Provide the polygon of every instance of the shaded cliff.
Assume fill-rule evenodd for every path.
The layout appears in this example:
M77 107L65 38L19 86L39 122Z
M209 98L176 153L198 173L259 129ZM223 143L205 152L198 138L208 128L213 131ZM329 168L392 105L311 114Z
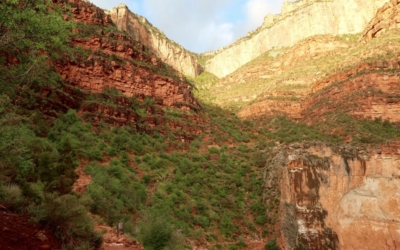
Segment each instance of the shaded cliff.
M378 10L388 0L369 0L365 1L357 0L330 0L328 1L308 1L286 2L280 15L266 17L265 22L262 27L255 31L250 33L247 37L240 39L233 44L217 52L215 56L208 60L206 64L205 70L219 77L223 77L233 72L248 62L271 49L292 46L301 40L315 35L324 34L338 35L345 34L352 34L362 32Z
M202 71L202 67L198 63L195 54L188 51L178 44L170 40L160 31L149 23L146 19L131 12L126 5L122 4L107 12L120 31L121 30L125 31L135 39L135 40L140 41L152 51L156 55L166 63L170 65L175 69L185 75L195 77Z

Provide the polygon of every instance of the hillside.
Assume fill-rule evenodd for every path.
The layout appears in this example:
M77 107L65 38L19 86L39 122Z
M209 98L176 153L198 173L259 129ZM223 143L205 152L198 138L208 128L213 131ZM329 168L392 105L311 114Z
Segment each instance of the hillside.
M336 36L330 35L317 35L302 40L290 47L275 48L266 52L227 76L220 79L207 75L207 80L199 78L196 96L207 97L207 102L214 103L236 112L238 116L255 122L267 130L276 134L273 138L282 142L285 136L292 144L278 148L267 169L276 175L281 174L281 232L279 242L282 249L382 249L386 247L393 249L398 243L398 234L393 231L399 229L397 206L388 205L399 203L399 196L388 189L398 191L398 171L397 164L399 149L397 136L399 125L399 25L399 1L395 0L385 4L359 33ZM328 136L317 142L304 142L317 131ZM342 138L346 144L334 144L335 138ZM300 127L290 128L288 118ZM367 147L362 144L382 146ZM386 134L386 139L380 137Z
M252 60L256 58L261 54L277 48L291 47L303 39L317 35L331 35L335 36L347 34L354 34L362 32L366 25L373 17L378 9L383 6L386 0L326 0L322 1L318 0L300 0L293 2L286 1L282 9L282 13L275 16L267 16L262 26L258 29L241 39L223 49L212 54L212 58L207 60L205 70L215 75L220 78L225 77Z
M209 72L191 71L187 79L174 64L182 62L189 71L197 67L196 57L205 61L206 57L191 54L175 43L167 40L162 33L122 5L107 12L85 0L12 0L1 3L0 30L0 211L1 219L0 248L51 249L200 249L322 249L395 249L400 245L399 176L400 135L399 96L399 0L392 0L377 11L379 1L350 1L345 9L339 8L342 0L286 2L281 16L267 16L264 25L252 35L259 36L290 20L300 19L315 12L331 18L332 12L337 20L326 24L331 28L336 25L344 28L338 33L308 33L292 43L260 51L237 70L220 79ZM116 224L123 222L123 235L117 235ZM24 242L15 236L21 232L26 236ZM355 21L351 30L348 13ZM226 50L244 43L239 41ZM362 14L353 15L355 7Z
M6 49L1 50L2 60L1 119L0 204L11 211L29 215L34 223L54 231L61 245L69 249L90 249L99 248L112 249L113 245L125 248L139 247L134 240L119 241L108 233L117 222L123 222L125 234L136 239L145 247L178 249L197 246L224 247L264 246L268 238L275 234L273 227L277 220L275 216L268 219L264 214L261 198L262 169L252 164L250 159L254 153L252 142L257 142L260 135L251 123L244 123L232 114L218 108L199 103L193 96L188 82L173 68L165 64L144 45L118 30L106 13L86 1L60 1L55 6L44 0L42 5L36 2L7 3L4 7L11 14L5 20L8 30L18 24L18 14L27 15L32 22L25 24L27 31L33 29L40 35L33 40L44 50L52 49L51 57L43 53L43 61L37 62L29 43L30 35L22 42L1 36ZM54 30L64 30L63 37L57 32L42 33L49 28L49 22L54 24ZM12 238L0 237L4 247L12 245ZM46 42L59 39L59 47L53 48L53 43ZM40 14L29 11L42 6ZM268 221L272 230L262 229ZM26 52L19 55L13 47ZM269 212L277 214L277 206ZM42 24L39 19L50 21Z
M280 114L284 114L295 119L306 118L311 98L321 98L317 92L329 86L361 74L372 75L378 78L392 76L388 71L396 72L397 68L396 62L399 52L398 41L399 37L396 28L396 19L399 13L390 8L383 11L378 16L388 17L386 21L379 22L379 38L369 39L367 34L371 28L366 27L365 35L360 34L339 36L321 35L311 37L303 40L291 47L268 51L228 76L218 80L210 81L200 86L198 96L208 96L208 101L237 112L240 117L250 117ZM362 110L352 112L360 112L360 117L367 117L369 113L372 118L381 116L385 119L394 116L393 112L386 115L378 110L372 112L371 107L374 103L369 103L369 110L362 115ZM373 88L378 92L388 92L397 90L385 90L379 80L375 80L369 87L366 86L362 89ZM354 90L342 91L347 95L355 95ZM378 27L376 24L370 24L369 27ZM377 76L378 71L382 72L382 76ZM397 78L394 74L394 84ZM359 101L364 98L361 94ZM353 104L347 103L350 108ZM330 95L325 95L324 100ZM386 27L381 23L387 23ZM373 84L379 85L374 87Z

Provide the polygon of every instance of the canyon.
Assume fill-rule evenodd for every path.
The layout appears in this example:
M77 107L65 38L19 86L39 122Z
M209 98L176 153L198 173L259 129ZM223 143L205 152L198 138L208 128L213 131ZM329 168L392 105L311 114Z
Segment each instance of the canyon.
M182 74L195 77L204 70L221 78L214 84L210 84L205 88L219 106L235 107L239 117L246 119L261 117L285 116L295 121L304 121L310 124L323 121L333 113L341 112L357 119L380 119L395 123L400 122L400 89L398 85L400 67L398 37L400 3L396 0L388 1L329 0L325 1L304 0L296 2L285 2L281 15L267 15L262 26L237 42L221 50L202 54L210 57L204 69L198 64L195 56L167 38L144 18L133 13L123 4L106 13L119 29L127 32L133 39L119 36L112 44L104 38L76 39L73 43L87 49L102 49L104 53L144 62L158 68L163 67L156 57L146 56L143 48L137 52L130 44L140 41L164 62L169 64ZM273 204L275 195L280 192L279 218L277 233L281 249L396 249L400 247L399 179L400 144L394 140L382 146L362 148L346 144L339 145L316 141L308 143L297 143L274 148L276 155L265 169L263 198L266 205ZM107 87L114 87L128 97L136 95L153 96L160 105L171 107L179 103L188 110L199 105L186 84L175 80L159 76L154 77L144 68L112 61L110 66L93 58L89 58L90 66L68 62L58 66L63 78L70 82L79 82L79 86L92 92L101 92ZM196 134L202 133L198 128Z
M166 63L170 65L175 69L183 74L191 77L195 77L201 73L202 69L194 53L189 52L180 45L168 39L163 32L159 30L149 23L146 18L137 15L129 10L125 3L118 6L105 13L110 15L111 19L119 29L127 32L135 40L139 41L146 46L162 60Z
M145 18L133 13L124 3L106 12L86 0L52 0L54 4L71 6L62 10L61 20L76 22L68 39L69 50L53 61L46 61L57 76L48 84L13 82L16 89L9 93L1 88L0 115L0 141L13 141L8 152L17 154L16 161L0 161L0 173L16 183L8 185L0 178L0 213L8 219L14 216L8 209L19 205L29 211L29 217L47 209L48 203L57 208L67 200L76 202L83 216L89 216L87 226L97 229L97 238L89 233L83 236L85 245L103 249L196 249L248 249L263 250L276 245L285 250L313 250L400 249L400 0L313 0L285 1L280 15L266 15L261 27L227 47L199 55L194 54L168 38ZM0 68L4 72L17 68L18 60L0 48L0 57L6 56ZM120 238L113 225L125 222L126 234ZM40 217L37 223L58 228L58 224ZM24 214L19 218L24 228L32 227ZM2 168L15 163L16 168L8 172ZM61 242L46 231L55 246ZM57 186L63 191L47 197L47 192L58 191ZM10 240L0 237L0 248ZM73 249L78 241L70 235ZM207 58L204 68L198 61Z
M247 36L237 41L233 44L216 52L214 56L206 62L205 70L219 77L225 77L263 53L275 48L290 47L302 40L311 36L325 34L336 35L360 33L375 15L377 10L387 1L383 0L369 0L365 1L357 0L328 0L326 1L302 1L292 2L286 1L283 7L281 14L274 16L270 15L266 17L265 22L261 27Z

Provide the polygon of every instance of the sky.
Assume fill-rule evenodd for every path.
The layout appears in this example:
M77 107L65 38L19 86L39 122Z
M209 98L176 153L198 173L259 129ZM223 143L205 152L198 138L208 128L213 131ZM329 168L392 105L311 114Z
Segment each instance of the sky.
M245 36L248 32L257 28L262 25L265 16L269 13L275 14L280 13L284 0L115 0L91 0L89 1L101 8L108 10L122 3L126 4L131 11L147 18L149 22L159 29L163 31L167 37L173 40L192 52L201 53L208 51L215 50L232 43L241 37Z

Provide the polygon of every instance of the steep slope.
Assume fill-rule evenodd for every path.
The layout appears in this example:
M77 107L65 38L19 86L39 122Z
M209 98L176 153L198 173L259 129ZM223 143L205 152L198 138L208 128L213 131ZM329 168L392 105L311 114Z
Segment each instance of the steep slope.
M350 114L354 117L374 119L379 118L386 119L393 122L398 122L400 118L398 115L400 95L398 83L400 80L398 76L399 68L399 59L400 51L397 45L400 38L397 28L400 16L399 10L400 2L395 0L389 2L378 11L375 18L373 18L363 33L361 39L362 43L356 50L361 51L355 54L350 53L347 59L341 62L342 69L348 69L320 80L315 83L312 88L313 94L304 101L302 114L304 118L317 120L321 119L321 115L327 114L335 111L339 111ZM349 62L353 62L353 67L351 64L345 67Z
M323 143L295 144L275 156L273 168L282 170L283 179L281 185L281 208L283 220L281 226L281 242L283 249L289 249L305 247L311 249L396 249L399 245L400 218L399 203L399 174L398 164L400 148L398 142L392 142L379 148L362 150L349 146L328 146Z
M209 95L214 97L216 103L225 107L240 111L239 116L244 117L266 113L267 110L271 111L278 110L292 112L294 116L298 116L300 106L299 103L303 99L310 93L310 87L313 82L327 74L336 61L335 56L344 56L347 52L352 42L339 37L327 36L315 36L300 42L291 48L288 48L267 52L230 75L222 79L216 84L209 88ZM272 106L267 105L262 103L270 103ZM279 106L274 107L274 103Z
M271 16L267 16L262 27L231 45L217 52L212 58L207 61L205 70L221 78L226 76L262 54L274 48L290 47L302 40L309 37L323 34L338 35L359 33L363 31L366 25L372 18L375 14L378 8L382 7L387 0L327 0L325 1L301 0L294 2L286 1L283 7L281 15Z
M366 41L368 41L379 36L382 33L391 29L396 29L400 28L400 20L399 13L400 9L399 5L399 1L395 0L391 0L390 2L385 4L378 12L375 16L369 23L367 27L363 32L363 36Z
M252 162L254 143L263 138L250 123L241 122L235 115L218 108L199 104L193 96L187 81L176 71L160 60L139 41L134 40L115 27L107 14L89 2L76 0L57 1L64 11L56 18L75 21L65 51L59 51L57 59L45 61L50 66L44 72L55 78L39 82L10 82L10 91L0 88L0 202L11 209L27 211L33 219L51 227L63 241L65 249L100 248L102 243L101 233L94 230L96 223L112 226L119 222L124 222L124 232L134 237L147 248L160 249L167 247L171 249L198 248L227 248L263 247L268 239L272 237L277 219L267 218L264 213L265 208L261 201L262 170ZM1 72L15 70L18 61L2 59ZM270 207L271 214L277 214L277 207ZM9 189L9 182L16 183L15 189ZM55 6L40 9L46 13ZM26 1L36 8L36 1ZM1 57L9 52L0 50ZM12 6L18 14L19 6ZM109 243L107 234L103 239Z
M170 65L175 69L183 74L191 77L195 77L202 71L202 67L198 63L195 54L188 51L181 46L167 38L163 33L153 26L143 17L137 15L130 11L126 5L122 4L107 12L111 17L111 18L118 28L120 30L126 31L130 35L136 40L139 41L146 46L156 55L166 63Z
M397 122L397 97L398 91L396 86L398 67L396 62L400 51L399 43L400 37L396 28L398 16L398 1L392 1L380 10L368 26L363 34L336 36L315 36L301 41L291 48L276 49L265 53L228 76L210 85L206 88L202 87L200 96L207 95L212 102L235 111L240 117L249 118L258 116L287 115L294 119L318 117L326 111L336 111L340 110L346 113L350 113L355 117L364 118L368 117L373 118L381 116ZM379 37L368 39L366 34L374 27L380 27ZM342 83L347 81L353 89L345 91L346 87ZM387 85L381 83L388 81L393 85L390 90ZM356 78L365 79L355 85L354 82ZM325 88L330 90L330 94L324 94ZM381 23L387 24L387 30Z
M63 13L54 6L36 8L36 1L25 0L32 8L22 9L34 15L59 14L55 20L74 20L64 51L51 51L57 56L44 62L50 66L41 72L28 63L21 73L17 56L0 46L0 72L17 71L0 84L0 207L27 212L33 220L52 229L67 249L101 248L102 232L106 250L123 248L111 244L119 241L136 249L268 249L278 245L283 249L388 249L398 249L399 213L399 122L399 103L400 36L398 30L390 28L371 39L352 35L341 36L325 35L312 36L298 42L292 47L271 50L220 81L210 74L201 75L206 96L218 89L216 103L240 110L242 116L250 119L243 121L229 111L199 103L193 95L191 86L179 72L166 64L145 45L116 27L108 14L85 0L56 0L63 9ZM399 1L390 1L367 28L375 31L375 26L396 27L397 12L389 9L397 8ZM313 5L315 1L302 1L286 5L287 12L292 6L296 13ZM23 6L7 1L1 7L19 14ZM124 237L115 240L114 224L124 222ZM27 79L21 76L31 73L52 77ZM26 19L21 27L30 27ZM265 21L273 23L273 17Z
M144 131L152 130L155 125L155 114L161 115L165 113L161 108L177 108L181 110L199 110L200 106L194 98L190 88L184 78L180 77L178 72L173 69L147 50L146 46L117 30L109 16L104 11L89 3L82 1L68 1L72 8L73 18L78 24L71 41L75 55L66 57L55 64L55 68L67 83L62 91L50 90L42 90L45 99L54 104L41 107L44 112L62 107L63 113L69 108L73 108L83 115L97 122L104 120L111 124L118 125L135 124L136 129ZM179 125L164 121L158 121L159 125L168 124L174 127ZM138 126L138 120L146 120L144 124ZM199 122L201 118L194 116L188 120L194 119ZM54 101L50 99L55 92L57 97ZM146 101L151 104L141 104ZM198 128L192 131L198 133Z
M342 73L323 81L318 82L314 86L314 91L324 85L328 87L316 92L303 103L303 107L302 116L306 119L316 121L323 118L324 115L334 112L339 111L349 114L358 119L366 118L371 119L381 118L393 122L400 122L399 114L400 108L400 90L398 84L400 80L398 73L399 69L400 58L373 62L361 65L349 71Z

